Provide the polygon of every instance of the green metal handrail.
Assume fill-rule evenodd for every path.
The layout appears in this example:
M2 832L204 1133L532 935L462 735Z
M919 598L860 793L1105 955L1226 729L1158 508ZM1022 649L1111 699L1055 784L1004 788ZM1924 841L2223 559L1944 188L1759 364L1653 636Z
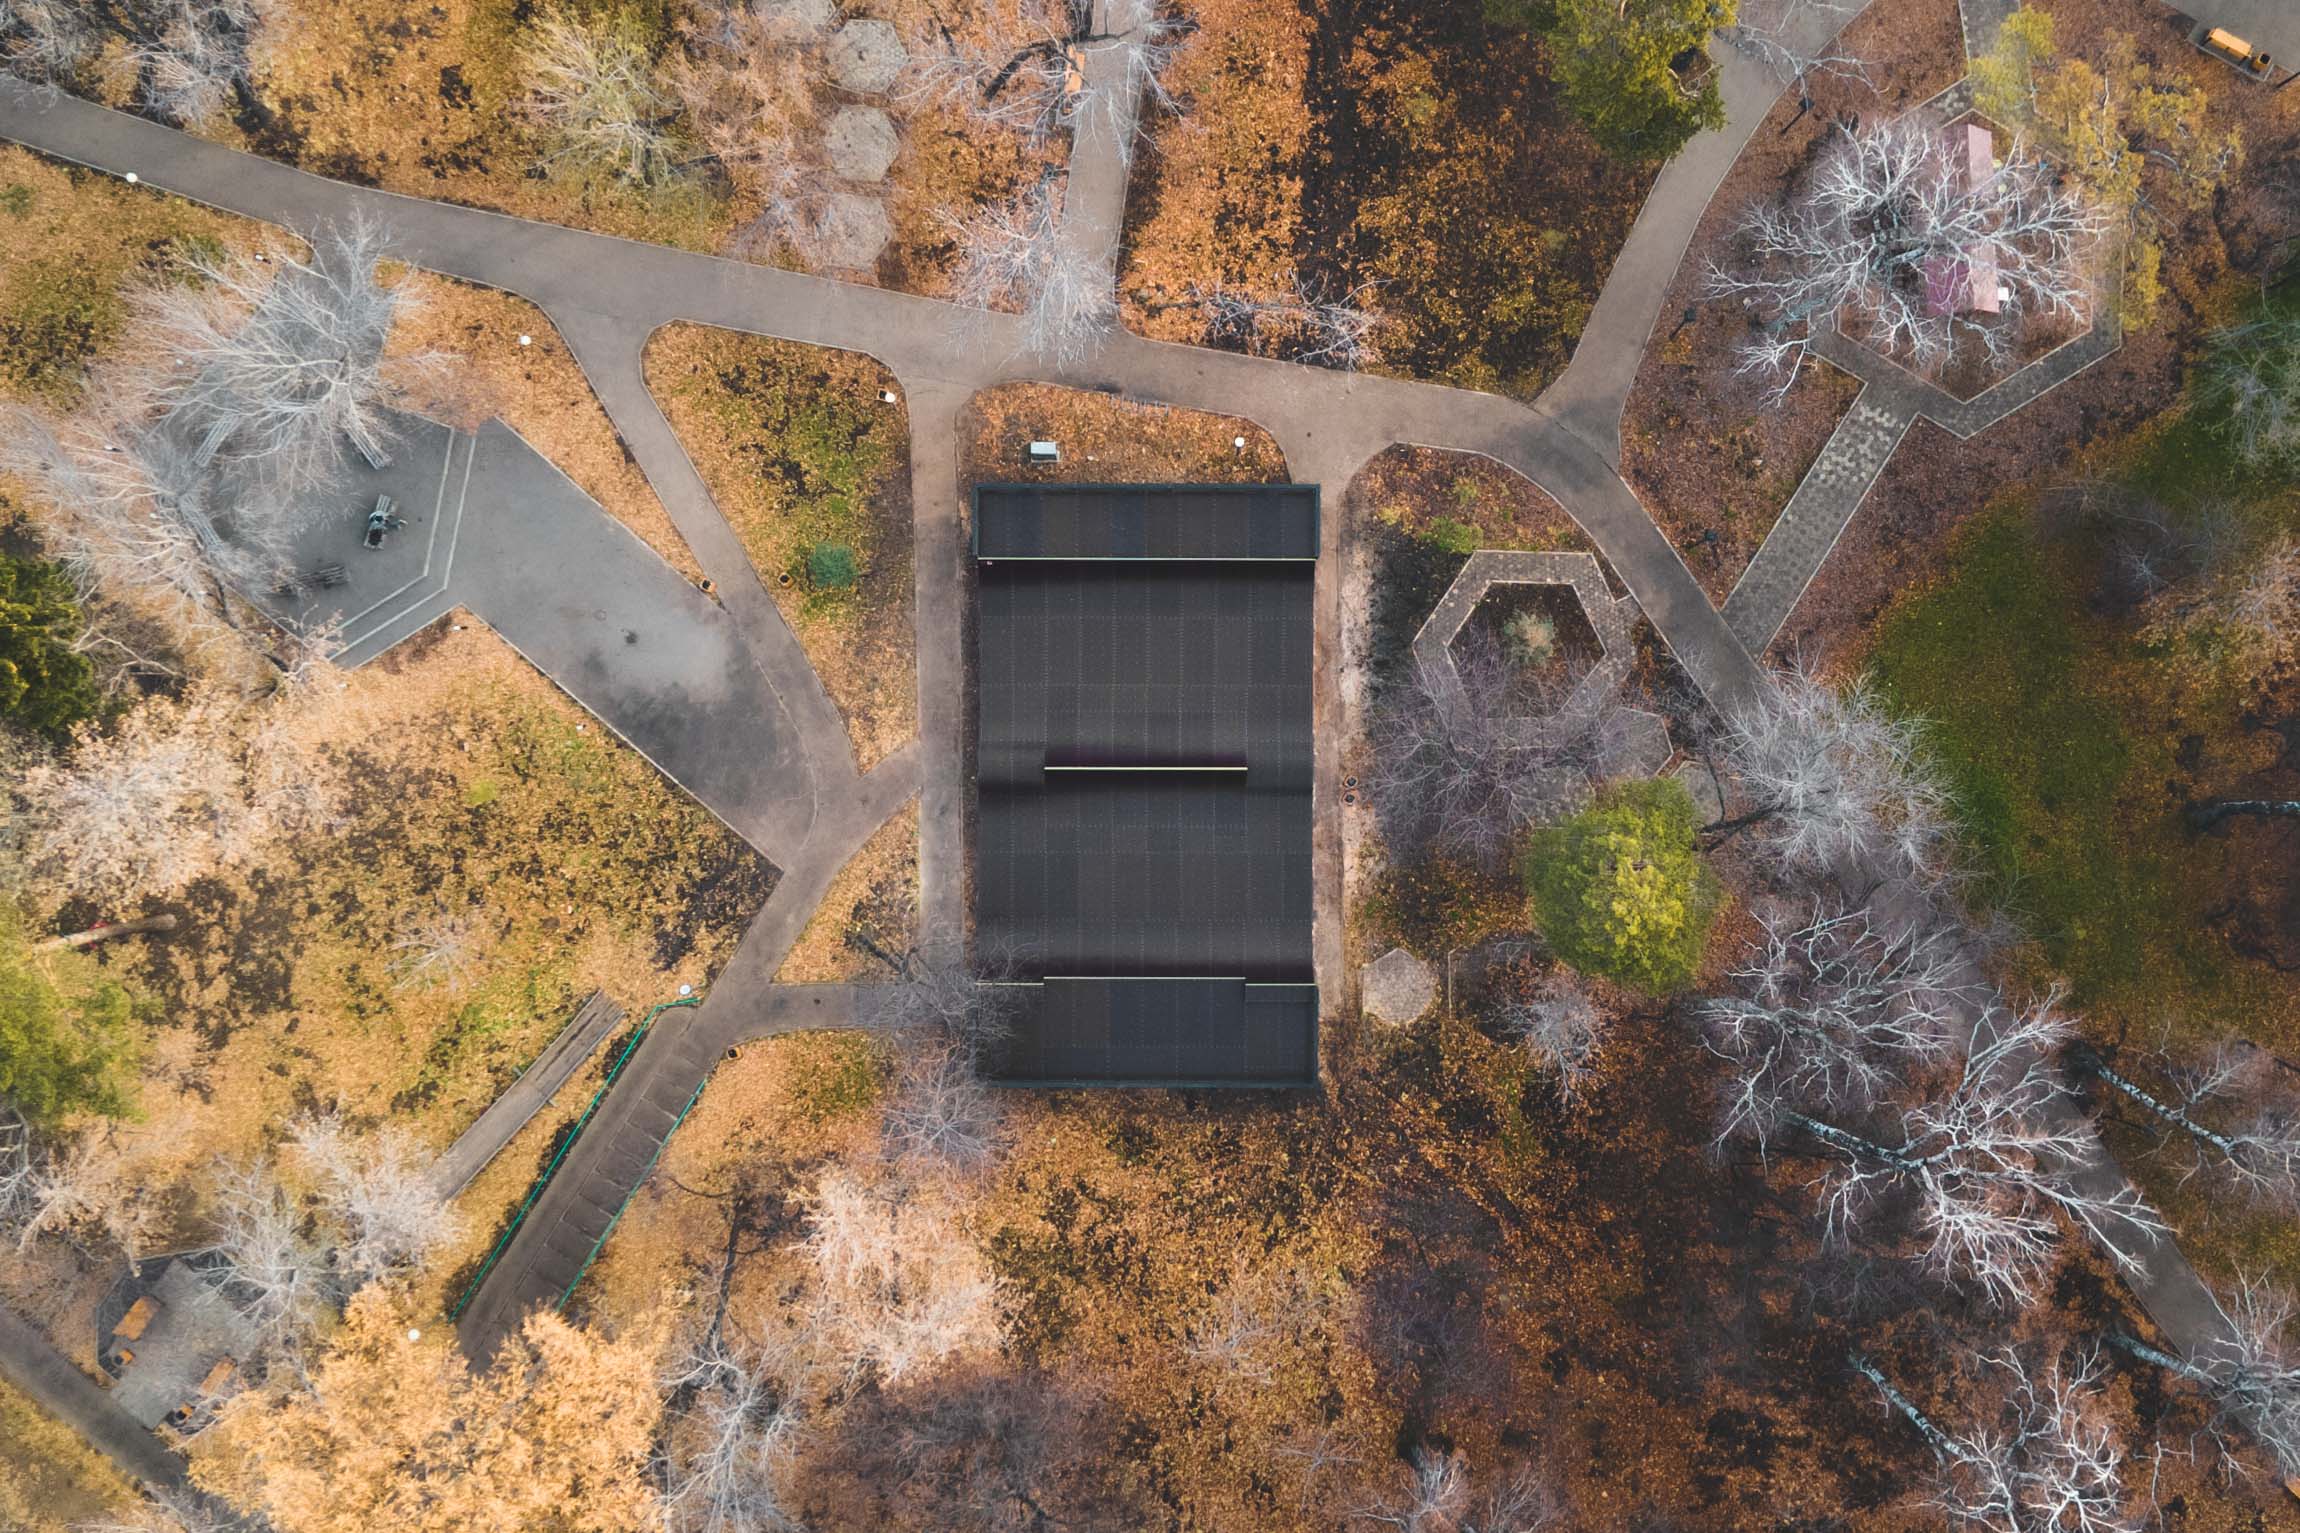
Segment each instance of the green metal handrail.
M670 1008L700 1005L702 996L694 995L663 1002L650 1009L611 1066L604 1081L553 1156L534 1181L514 1217L447 1317L452 1322L460 1317L500 1259L559 1166L569 1152L661 1012Z

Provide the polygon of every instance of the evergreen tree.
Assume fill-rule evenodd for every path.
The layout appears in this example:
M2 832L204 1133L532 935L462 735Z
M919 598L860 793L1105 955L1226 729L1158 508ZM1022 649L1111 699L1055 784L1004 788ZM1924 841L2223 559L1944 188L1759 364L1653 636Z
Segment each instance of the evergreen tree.
M137 1046L135 1006L125 989L109 979L83 984L62 983L32 956L14 912L0 909L0 1098L35 1125L45 1126L70 1113L83 1111L123 1117L131 1110ZM83 963L57 954L53 967L74 969Z
M91 662L72 647L79 630L79 612L69 580L58 566L0 554L0 717L60 743L76 725L96 714L100 701Z

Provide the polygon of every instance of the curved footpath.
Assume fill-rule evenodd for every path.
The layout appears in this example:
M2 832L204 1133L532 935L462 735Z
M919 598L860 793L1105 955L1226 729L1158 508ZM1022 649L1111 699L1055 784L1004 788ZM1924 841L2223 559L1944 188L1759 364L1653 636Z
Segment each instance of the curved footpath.
M561 1303L724 1052L746 1038L856 1022L851 991L774 985L771 978L840 866L915 791L921 798L922 939L945 944L963 929L961 633L964 606L956 425L967 398L1007 380L1047 381L1254 419L1277 438L1295 479L1343 490L1370 456L1395 442L1485 453L1526 475L1559 501L1604 555L1698 687L1727 714L1753 698L1761 670L1618 474L1620 418L1667 289L1714 192L1780 94L1780 84L1747 57L1729 51L1719 62L1728 126L1698 138L1662 172L1615 262L1567 370L1533 405L1411 381L1325 371L1113 333L1087 361L1054 367L1023 358L1013 317L333 182L83 101L0 81L0 138L308 236L365 217L389 228L395 258L534 301L558 328L706 574L798 736L813 824L705 1004L656 1027L569 1156L463 1323L465 1349L482 1360L533 1303ZM872 354L898 376L911 417L921 736L913 747L860 776L838 713L645 385L641 351L655 329L680 320ZM1115 265L1124 193L1124 130L1080 134L1071 166L1076 242ZM2168 1241L2133 1279L2134 1290L2174 1344L2193 1353L2219 1335L2211 1295ZM46 1346L0 1325L0 1357L29 1389L136 1474L169 1472L70 1386L22 1364ZM1342 996L1339 832L1325 814L1316 847L1318 972L1332 995ZM1341 516L1327 516L1315 607L1320 674L1339 667ZM1318 688L1318 737L1337 743L1347 734L1338 686ZM1819 43L1866 6L1805 14L1803 42ZM1316 792L1330 806L1339 792L1334 749L1320 751ZM2082 1175L2122 1178L2103 1150Z

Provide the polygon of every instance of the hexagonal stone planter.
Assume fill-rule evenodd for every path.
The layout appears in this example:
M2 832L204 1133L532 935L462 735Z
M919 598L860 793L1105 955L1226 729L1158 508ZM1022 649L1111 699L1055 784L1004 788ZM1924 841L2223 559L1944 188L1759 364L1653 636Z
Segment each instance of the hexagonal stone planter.
M1393 949L1365 966L1361 973L1361 1009L1378 1020L1401 1027L1426 1013L1437 997L1436 977L1430 965L1402 947Z
M1495 586L1544 585L1570 589L1596 639L1600 654L1574 687L1573 702L1587 701L1591 694L1618 688L1636 660L1632 628L1640 612L1633 600L1613 597L1596 556L1587 553L1483 550L1473 553L1414 638L1412 648L1418 662L1439 677L1459 678L1453 646L1457 635ZM1663 769L1673 751L1661 718L1644 710L1626 710L1621 757L1623 769L1632 775L1651 775Z

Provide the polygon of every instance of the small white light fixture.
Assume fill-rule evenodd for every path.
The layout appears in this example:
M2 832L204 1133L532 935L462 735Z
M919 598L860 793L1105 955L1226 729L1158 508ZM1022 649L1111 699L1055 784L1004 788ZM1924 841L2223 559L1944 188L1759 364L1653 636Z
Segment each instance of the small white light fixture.
M898 402L898 395L892 390L880 390L879 395L880 402L892 405Z
M581 733L587 732L587 725L580 723L576 725L576 732Z
M1242 451L1246 444L1246 439L1242 435L1233 437L1233 445L1235 449Z
M679 987L679 994L683 997L692 995L692 985L683 983Z
M133 185L139 183L140 178L138 174L132 171L126 173L124 178L127 183Z
M419 1341L421 1337L421 1333L420 1329L411 1327L407 1334L407 1338L411 1343Z
M522 347L527 347L532 345L532 336L528 334L520 334L517 338L517 344Z

